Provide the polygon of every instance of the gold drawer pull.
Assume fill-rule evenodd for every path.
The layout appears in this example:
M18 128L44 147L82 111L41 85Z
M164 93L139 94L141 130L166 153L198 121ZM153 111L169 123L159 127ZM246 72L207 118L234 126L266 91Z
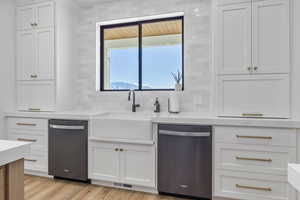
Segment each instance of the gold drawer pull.
M32 111L33 111L37 112L41 110L42 109L36 108L30 108L27 110Z
M238 188L247 189L255 190L266 191L271 192L272 190L272 188L268 188L258 187L247 186L236 184L237 189Z
M259 113L243 113L242 116L245 117L263 117L263 114Z
M36 126L36 124L26 123L16 123L16 125L21 126Z
M19 138L16 140L20 141L29 142L37 142L37 140L32 139Z
M37 162L37 160L29 159L24 159L25 161L32 162Z
M237 138L254 139L263 139L270 140L273 138L270 136L248 136L236 135Z
M252 158L238 157L237 155L236 159L238 160L242 160L255 161L268 162L272 162L272 159L266 159Z

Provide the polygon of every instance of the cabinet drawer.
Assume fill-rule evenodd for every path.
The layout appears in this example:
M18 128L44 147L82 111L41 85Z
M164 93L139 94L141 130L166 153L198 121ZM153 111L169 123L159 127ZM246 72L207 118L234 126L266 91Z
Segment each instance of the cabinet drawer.
M5 166L0 166L0 200L5 200L5 194L6 190L5 185Z
M218 100L217 98L219 116L248 117L280 118L290 118L290 87L289 74L279 75L243 75L223 76L219 76L218 81Z
M48 120L46 119L42 119L24 118L8 118L8 129L10 130L14 129L21 130L34 130L47 131L48 129ZM45 133L44 131L43 133Z
M228 198L232 198L246 200L252 200L256 199L265 200L288 200L296 199L295 193L292 188L288 184L286 176L277 176L256 174L246 173L242 173L227 171L217 171L215 179L216 183L215 188L215 195Z
M247 144L257 145L272 146L283 146L296 147L296 130L294 129L267 128L244 127L233 127L215 126L215 141L218 143Z
M27 134L26 132L10 131L9 134L9 139L19 141L23 141L32 142L31 147L31 153L39 154L43 154L48 151L48 141L46 136L41 135L37 135Z
M259 146L249 145L241 145L223 144L217 143L215 149L215 161L217 169L222 169L242 171L253 172L282 175L287 175L287 167L288 163L296 162L296 148L278 147Z
M43 172L47 172L48 174L48 160L46 155L34 155L33 154L26 156L24 159L24 166L25 170L31 170Z

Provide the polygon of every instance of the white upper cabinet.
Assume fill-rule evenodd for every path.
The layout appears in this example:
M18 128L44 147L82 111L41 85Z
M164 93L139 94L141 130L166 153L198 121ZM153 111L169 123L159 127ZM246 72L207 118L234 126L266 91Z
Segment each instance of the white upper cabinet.
M217 0L217 5L223 5L230 4L245 3L251 3L252 0Z
M52 27L54 23L54 15L53 8L54 10L53 3L54 2L47 2L45 3L41 3L17 8L17 29L20 30L25 30L41 28L45 28Z
M17 18L18 20L17 25L19 30L17 33L17 55L16 59L17 67L17 79L22 81L27 80L54 80L54 29L53 25L54 17L53 12L54 14L53 2L46 2L17 8Z
M251 3L244 3L242 4L230 5L218 7L218 16L217 41L216 56L218 59L216 60L220 75L221 74L248 73L248 68L251 67Z
M54 34L52 29L42 29L36 31L36 60L37 64L36 65L36 69L37 79L45 80L49 80L54 78Z
M289 0L268 0L266 1L258 1L253 4L253 65L256 69L256 73L288 73L290 70L290 59L289 18Z
M40 29L38 30L30 31L18 32L17 37L17 75L17 80L49 80L54 79L54 34L53 29Z
M36 77L35 70L35 33L32 31L25 31L23 32L19 32L17 35L17 57L16 61L17 67L17 76L18 80L30 80Z
M25 6L27 7L23 7L17 8L17 29L20 30L25 30L32 29L34 27L35 19L35 8L32 6Z
M52 27L54 23L53 24L54 19L53 12L54 14L53 9L54 7L52 2L47 2L49 3L45 3L37 4L36 9L36 18L37 28L43 28Z
M218 19L216 35L216 62L218 74L262 74L289 73L290 69L290 40L289 35L290 31L289 24L289 0L262 0L248 3L240 3L218 6Z

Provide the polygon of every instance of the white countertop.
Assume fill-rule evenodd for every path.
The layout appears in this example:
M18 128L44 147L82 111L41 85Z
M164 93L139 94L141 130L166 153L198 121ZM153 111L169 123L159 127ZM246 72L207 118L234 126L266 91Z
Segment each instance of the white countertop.
M288 167L288 181L294 188L298 190L299 193L300 191L300 164L289 164Z
M157 114L153 113L140 113L142 112L133 113L129 112L125 114L134 116L137 115L141 116L142 115L149 116L153 123L164 123L187 124L192 124L229 126L250 126L263 127L286 128L300 128L300 119L274 119L252 118L238 118L206 116L200 113L183 113L177 114L161 113ZM5 117L23 117L34 118L57 119L84 120L91 120L100 116L109 113L106 111L101 112L89 111L76 111L54 112L17 112L9 112L5 113Z
M20 159L24 158L26 154L28 154L30 150L30 142L8 141L10 140L0 140L0 166L2 166Z

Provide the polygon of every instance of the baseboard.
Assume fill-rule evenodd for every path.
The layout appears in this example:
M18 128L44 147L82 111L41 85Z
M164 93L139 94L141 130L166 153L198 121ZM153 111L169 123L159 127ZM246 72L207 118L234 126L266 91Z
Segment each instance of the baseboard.
M26 169L24 170L24 174L43 177L49 178L53 178L53 176L48 175L48 173L47 172L43 172L34 170L30 170Z
M131 185L133 186L129 188L129 187L118 186L116 185L112 182L107 181L91 180L91 183L95 185L110 187L115 188L128 190L135 191L144 192L149 193L158 194L158 192L156 188L147 187L139 186Z

